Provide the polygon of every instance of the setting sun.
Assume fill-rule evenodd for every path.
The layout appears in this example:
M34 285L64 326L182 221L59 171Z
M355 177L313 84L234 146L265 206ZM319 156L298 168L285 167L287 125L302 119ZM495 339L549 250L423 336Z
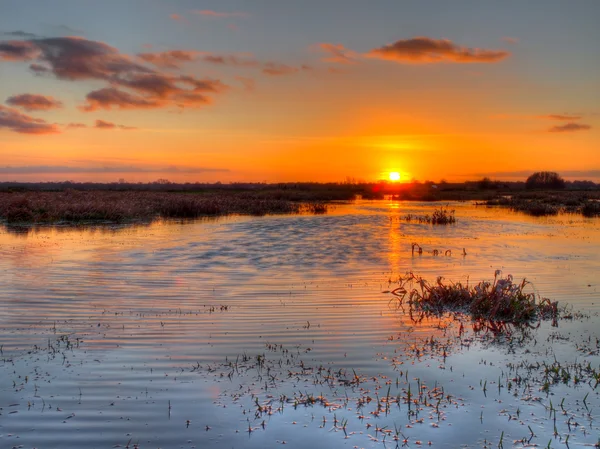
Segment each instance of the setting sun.
M389 179L394 182L398 181L400 180L400 176L399 172L390 172L389 175Z

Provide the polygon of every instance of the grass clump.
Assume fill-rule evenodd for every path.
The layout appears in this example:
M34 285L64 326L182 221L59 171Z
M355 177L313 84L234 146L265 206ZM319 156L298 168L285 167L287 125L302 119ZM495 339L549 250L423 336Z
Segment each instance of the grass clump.
M558 302L552 302L546 298L541 298L533 292L527 292L526 287L531 284L525 279L518 283L514 282L512 275L502 276L498 269L495 273L493 282L482 281L475 285L464 284L460 282L454 282L444 283L442 277L438 277L436 282L432 284L420 276L410 273L403 278L399 278L399 287L390 292L396 297L399 306L407 302L412 312L417 312L425 315L430 314L441 314L447 312L460 312L465 313L476 319L483 319L492 322L500 322L514 324L526 324L543 319L558 320Z
M443 225L454 224L456 221L455 215L455 210L449 210L443 207L439 207L441 208L434 210L433 215L426 215L422 216L409 214L401 218L405 221L409 222L416 221L419 223L423 223L435 225Z

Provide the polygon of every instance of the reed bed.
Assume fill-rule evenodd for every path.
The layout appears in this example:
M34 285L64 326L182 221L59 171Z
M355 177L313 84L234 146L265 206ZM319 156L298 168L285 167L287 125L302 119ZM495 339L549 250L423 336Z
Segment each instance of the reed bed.
M121 222L129 220L152 220L158 218L191 218L232 214L253 215L307 213L322 214L327 212L327 204L320 202L299 202L246 193L222 193L200 194L159 192L77 191L72 190L61 192L0 193L0 218L10 223L43 223L96 221L103 222Z
M438 277L436 282L432 284L420 276L410 273L399 279L399 286L390 292L394 295L399 306L408 303L411 313L416 312L426 315L431 314L442 314L446 312L462 312L469 315L475 319L483 319L492 322L501 322L513 324L527 324L537 320L548 319L557 320L559 312L558 303L538 296L533 292L526 291L530 284L525 278L520 282L514 282L512 275L502 276L498 269L495 273L493 282L482 281L475 285L467 283L455 282L444 283L443 277Z

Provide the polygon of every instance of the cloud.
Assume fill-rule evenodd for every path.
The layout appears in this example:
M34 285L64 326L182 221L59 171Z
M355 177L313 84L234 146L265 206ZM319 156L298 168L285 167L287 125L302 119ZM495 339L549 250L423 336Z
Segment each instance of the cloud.
M249 13L237 11L235 12L219 12L212 10L194 10L193 13L196 14L207 17L216 18L245 18L249 17Z
M12 106L20 107L28 111L45 111L53 109L61 108L64 104L51 96L47 96L35 94L22 94L20 95L12 96L7 99L6 103Z
M60 131L56 125L49 123L42 119L38 119L24 114L17 110L0 105L0 129L5 128L18 133L27 134L53 134L60 133Z
M224 84L217 80L200 80L190 76L174 76L156 73L150 74L135 74L118 82L121 86L136 91L135 94L113 87L104 88L89 93L86 97L87 102L80 108L84 111L88 112L100 109L144 109L159 108L168 106L187 107L196 107L211 104L211 99L205 94L221 92L227 88Z
M85 111L91 111L101 108L105 109L118 108L122 109L170 107L196 107L211 103L211 99L205 95L224 92L227 86L218 80L200 79L193 76L167 74L148 67L131 57L104 43L76 37L62 37L23 41L10 41L0 42L0 57L12 60L36 60L30 67L36 74L44 73L65 80L103 80L108 86L89 93L86 98L87 102L80 108ZM176 50L148 57L155 62L170 63L183 60L191 56L189 52Z
M194 60L200 52L189 50L171 50L169 51L150 53L141 53L137 55L141 59L158 67L167 68L180 68L181 63L190 62Z
M165 167L153 166L141 166L116 164L118 165L98 166L71 166L49 165L25 166L0 166L0 174L76 174L80 173L84 174L89 173L187 173L226 172L230 169L203 167L187 167L169 166Z
M162 104L155 100L148 99L141 96L132 94L112 87L92 91L86 95L86 103L79 108L85 112L89 112L101 109L109 110L114 108L117 109L146 109L162 107Z
M441 62L464 63L491 63L500 61L510 55L509 51L499 50L491 50L474 48L462 47L449 40L441 39L432 39L428 37L417 37L409 39L399 40L391 44L376 48L368 52L366 56L380 59L393 61L401 63L437 63Z
M138 129L135 127L127 126L123 125L119 125L99 119L95 121L95 125L94 126L95 128L104 130L115 129L131 130Z
M353 51L346 48L341 44L325 43L326 42L316 44L316 48L321 51L330 55L321 59L324 61L343 64L351 64L356 62L357 53Z
M295 73L299 71L298 68L283 64L272 62L268 62L263 65L262 72L268 75L276 76L287 75Z
M545 119L560 120L578 120L582 118L582 116L580 115L559 114L549 114L547 115L542 115L537 117L540 118Z
M33 59L38 56L40 52L36 45L32 44L31 41L23 41L14 40L10 41L0 41L0 60L13 61L24 61Z
M87 128L87 125L82 123L69 123L66 127L70 129Z
M592 128L590 125L571 122L565 124L552 127L547 131L557 133L572 132L589 130Z

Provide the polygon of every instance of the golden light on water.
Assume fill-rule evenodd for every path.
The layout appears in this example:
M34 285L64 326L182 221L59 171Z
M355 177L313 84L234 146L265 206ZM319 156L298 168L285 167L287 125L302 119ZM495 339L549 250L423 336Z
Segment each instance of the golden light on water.
M396 182L400 180L401 178L400 173L398 172L391 172L390 171L389 176L390 181Z

